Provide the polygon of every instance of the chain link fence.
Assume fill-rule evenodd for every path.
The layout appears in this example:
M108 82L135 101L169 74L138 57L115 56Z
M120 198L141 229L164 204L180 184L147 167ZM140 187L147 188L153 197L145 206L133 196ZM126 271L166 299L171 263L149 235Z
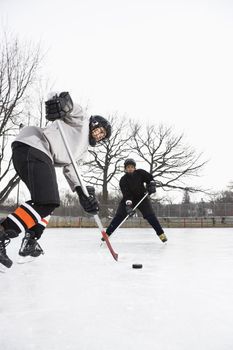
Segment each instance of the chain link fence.
M210 203L200 202L202 203L178 204L171 204L163 205L159 203L154 203L153 207L158 218L163 227L233 227L233 203ZM52 227L96 227L95 222L93 217L85 213L80 207L65 207L61 206L54 211L49 226ZM114 216L118 205L118 203L110 203L107 205L101 205L100 213L99 214L104 226L107 227ZM150 227L146 220L144 220L140 212L137 211L136 215L126 221L123 227ZM11 206L0 206L0 216L3 217L9 213L14 211L15 207Z
M224 217L229 216L233 216L233 203L206 203L201 203L177 204L159 205L161 204L154 205L155 213L156 211L157 216L162 217L209 217L222 216Z
M152 204L156 214L159 217L210 217L223 216L221 217L233 216L233 203L212 203L202 202L200 203L178 204L166 204L154 203ZM79 216L87 216L80 206L73 206L67 207L61 206L55 210L54 214L57 216L61 215L62 216L76 217ZM113 217L117 209L118 203L110 203L106 205L101 204L100 209L100 216L109 218ZM0 213L4 214L8 214L17 208L14 206L0 205ZM137 211L137 216L140 217L141 215L139 211Z
M153 204L152 205L155 212L158 217L214 217L219 216L217 217L223 216L221 217L233 216L233 203L206 203L202 202L200 203L178 204L169 204L163 205L159 203ZM101 204L100 216L105 217L113 217L117 209L118 204L111 204L105 205ZM141 213L137 210L137 216L141 218Z

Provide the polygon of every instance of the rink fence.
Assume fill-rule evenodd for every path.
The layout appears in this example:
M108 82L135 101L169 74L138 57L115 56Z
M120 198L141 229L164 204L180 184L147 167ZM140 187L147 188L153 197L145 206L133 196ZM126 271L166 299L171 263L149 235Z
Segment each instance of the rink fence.
M197 228L206 227L233 227L233 216L229 217L168 217L162 217L158 218L162 226L165 228L169 227L174 228L192 228L199 227ZM95 221L93 217L70 217L52 216L49 223L49 227L77 227L81 228L96 227ZM122 226L126 228L144 228L151 227L143 217L129 218ZM111 220L112 219L106 218L101 218L104 227L107 227Z
M220 203L210 206L210 203L205 203L203 202L198 204L181 205L177 204L167 205L153 205L155 212L160 222L163 227L178 227L176 228L185 227L189 228L196 227L233 227L233 203ZM54 214L51 218L49 225L49 227L95 227L96 225L93 218L87 215L79 208L69 207L65 208L60 207L55 210ZM108 226L116 210L117 206L107 206L102 206L99 214L105 228ZM136 212L139 216L128 219L124 224L123 227L136 227L141 228L146 227L150 227L146 220L144 220L139 212ZM14 208L5 206L0 206L0 217L4 217L14 210Z

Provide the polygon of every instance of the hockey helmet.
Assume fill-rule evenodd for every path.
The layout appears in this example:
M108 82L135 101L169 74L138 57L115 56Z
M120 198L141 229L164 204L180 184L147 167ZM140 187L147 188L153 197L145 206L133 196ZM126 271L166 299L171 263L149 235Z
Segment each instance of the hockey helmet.
M129 158L125 160L124 165L125 170L128 165L133 165L136 169L136 163L134 159L133 158Z
M90 133L89 142L91 146L95 146L96 145L96 141L92 136L92 131L97 128L103 127L105 129L106 133L106 135L101 141L108 139L111 135L111 125L108 121L108 120L103 117L98 115L93 115L95 116L91 116L89 125Z

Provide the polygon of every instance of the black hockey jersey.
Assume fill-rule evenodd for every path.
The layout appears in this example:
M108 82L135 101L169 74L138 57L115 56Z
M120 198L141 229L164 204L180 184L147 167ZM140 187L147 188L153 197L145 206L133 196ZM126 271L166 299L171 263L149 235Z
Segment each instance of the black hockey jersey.
M123 200L132 200L133 202L139 200L143 197L146 192L146 189L144 183L149 183L153 180L153 176L149 173L146 171L142 169L137 169L131 174L126 173L120 180L120 188L122 192L123 196Z

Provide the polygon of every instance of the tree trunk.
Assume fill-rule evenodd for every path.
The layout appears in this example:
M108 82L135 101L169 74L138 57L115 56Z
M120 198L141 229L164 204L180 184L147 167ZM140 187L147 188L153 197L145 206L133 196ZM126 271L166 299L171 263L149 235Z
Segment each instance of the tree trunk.
M103 204L107 204L108 199L108 195L107 182L107 175L105 171L104 172L104 176L103 187L102 196Z

